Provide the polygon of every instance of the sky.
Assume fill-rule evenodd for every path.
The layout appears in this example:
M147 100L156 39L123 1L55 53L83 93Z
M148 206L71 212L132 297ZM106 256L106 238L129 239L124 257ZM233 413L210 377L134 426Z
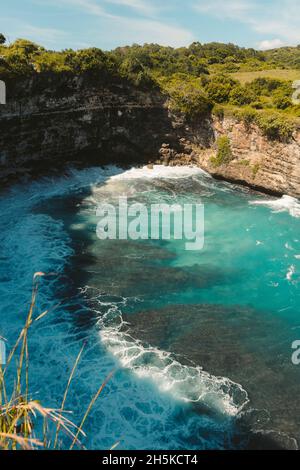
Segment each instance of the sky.
M215 41L220 42L230 42L246 47L252 47L263 50L288 45L300 45L300 0L0 0L0 31L11 41L21 37L29 39L47 48L59 50L67 48L76 49L95 46L105 50L134 43L155 43L177 47L186 46L195 41L203 43Z

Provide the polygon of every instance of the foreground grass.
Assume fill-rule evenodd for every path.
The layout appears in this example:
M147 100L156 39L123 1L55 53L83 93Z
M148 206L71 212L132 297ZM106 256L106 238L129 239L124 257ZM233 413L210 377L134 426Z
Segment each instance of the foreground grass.
M45 408L38 400L32 400L30 395L29 376L28 337L30 327L44 317L48 312L35 315L39 280L45 273L36 273L33 280L33 287L30 307L25 325L9 355L5 366L0 366L0 448L4 450L34 450L44 448L56 450L60 446L61 438L67 436L70 442L69 449L76 447L84 448L80 440L85 437L83 427L92 408L110 377L101 385L89 404L83 416L81 423L77 426L67 417L70 413L65 410L65 404L74 374L84 350L84 345L80 350L67 383L60 409ZM8 382L13 383L11 392L7 379L9 368L13 368L14 379ZM35 425L41 418L44 425L37 428L42 430L35 432Z

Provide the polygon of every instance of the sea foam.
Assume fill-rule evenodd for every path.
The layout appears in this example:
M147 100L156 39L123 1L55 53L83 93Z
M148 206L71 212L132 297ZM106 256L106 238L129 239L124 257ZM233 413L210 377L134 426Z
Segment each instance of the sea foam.
M247 393L240 385L225 377L217 377L207 372L201 367L193 364L187 365L180 362L180 358L168 352L144 343L132 336L130 332L130 325L124 322L122 316L122 309L126 304L126 299L118 303L112 303L105 301L101 301L102 293L92 299L101 309L105 307L107 313L101 315L98 322L100 338L104 346L115 358L124 369L128 369L140 378L152 381L161 392L170 394L176 400L192 404L208 411L216 413L221 416L230 418L238 415L249 401ZM85 287L85 293L89 292L89 287Z
M274 213L287 212L293 217L300 218L300 204L299 200L295 198L290 196L285 195L281 198L277 199L266 200L262 200L250 201L249 204L254 205L262 205L271 208Z
M194 166L176 166L172 167L161 165L154 165L153 168L146 166L139 168L132 168L120 174L115 175L111 177L112 180L116 180L145 179L178 179L185 178L193 176L203 176L211 177L208 173L198 167Z

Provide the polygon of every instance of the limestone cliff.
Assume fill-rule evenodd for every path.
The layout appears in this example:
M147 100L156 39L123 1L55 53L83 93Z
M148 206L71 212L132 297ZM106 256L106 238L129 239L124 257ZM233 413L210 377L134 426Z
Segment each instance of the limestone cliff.
M7 104L0 107L0 174L3 181L13 175L28 173L32 175L39 174L71 163L88 165L92 164L146 162L157 155L162 142L166 140L176 147L172 125L168 115L168 111L164 106L165 100L159 92L142 89L118 78L109 83L86 76L46 75L39 74L23 82L8 83Z
M284 143L267 139L256 125L246 126L243 122L239 122L233 118L226 118L222 120L214 119L213 124L215 137L226 134L229 137L232 151L232 159L229 163L220 166L216 168L211 161L212 154L215 154L215 149L197 152L198 160L199 165L215 176L224 178L228 180L248 185L268 192L272 192L280 194L286 194L296 197L300 197L300 129L296 130L289 142Z
M300 197L300 130L295 131L292 139L286 143L268 140L254 123L248 126L234 118L199 118L191 122L183 116L172 114L168 109L165 97L157 90L140 88L118 78L110 82L85 76L77 77L65 75L39 74L24 81L16 81L7 84L8 91L7 104L0 107L0 176L1 184L20 174L39 175L70 164L84 165L114 163L123 164L162 161L166 164L197 164L215 176L254 187L264 191ZM216 137L226 134L229 138L233 156L230 162L216 167L212 162L212 157L216 154Z

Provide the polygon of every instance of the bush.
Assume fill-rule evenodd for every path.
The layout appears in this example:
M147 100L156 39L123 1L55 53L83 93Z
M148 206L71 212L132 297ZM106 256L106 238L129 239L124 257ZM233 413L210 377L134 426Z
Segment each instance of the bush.
M237 86L235 87L234 87L230 93L230 103L234 105L240 105L238 106L248 105L252 102L255 101L255 95L252 90L248 89L247 87Z
M185 113L188 117L194 117L207 114L211 112L213 105L205 93L199 79L189 79L183 80L176 77L168 83L165 90L168 94L170 98L170 107L171 109Z
M109 55L104 53L103 51L97 48L90 48L88 49L80 50L76 52L71 51L67 54L66 59L66 65L70 67L72 71L79 74L88 72L97 73L112 71L116 66L114 60Z
M38 72L52 72L59 73L64 72L71 71L71 64L67 65L67 61L68 53L59 53L51 51L46 51L45 53L38 55L35 59L35 70Z
M282 81L275 79L260 77L251 82L248 86L257 96L271 96L272 93L277 89L281 87L286 83Z
M224 103L228 102L231 93L234 87L238 86L238 82L234 80L228 76L224 75L217 75L212 78L208 83L205 88L208 98L212 101L216 103Z
M230 140L228 136L220 136L217 140L217 153L216 157L212 157L211 159L211 163L216 167L226 164L227 164L233 159L231 147Z
M252 123L256 122L257 116L258 114L256 110L249 106L244 108L236 110L235 109L234 115L238 120L243 121L246 127L249 128Z
M246 107L246 108L235 110L233 114L238 119L244 122L248 128L253 122L260 128L265 136L272 140L288 141L292 136L294 129L294 122L287 117L278 113L264 110L263 112L257 111L251 107Z
M34 54L39 52L40 51L44 50L42 47L28 40L24 39L17 39L10 47L9 49L13 50L12 51L24 56L27 58L29 58Z
M34 72L34 68L32 63L21 53L17 51L10 51L5 57L4 61L6 70L5 75L14 76L16 75L27 76Z
M215 104L213 108L212 112L219 120L223 120L225 115L225 112L223 107L219 105Z
M293 105L291 98L292 93L291 91L289 95L288 96L285 90L282 89L276 90L273 95L273 102L277 109L284 110Z
M263 109L264 108L264 104L262 100L260 99L257 100L251 103L252 108L259 110Z
M279 115L273 114L265 114L265 113L258 116L256 121L258 125L263 132L269 139L274 140L288 141L291 138L294 128L293 124L285 118Z
M157 87L157 84L150 74L145 70L144 71L140 71L134 79L134 84L139 87L145 88L147 89Z

